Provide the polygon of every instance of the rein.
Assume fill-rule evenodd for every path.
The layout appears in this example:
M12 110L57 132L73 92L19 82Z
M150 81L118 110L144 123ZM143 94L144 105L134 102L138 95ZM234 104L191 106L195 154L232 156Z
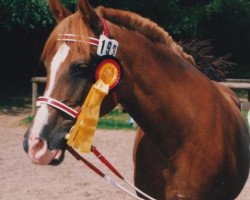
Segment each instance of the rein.
M71 147L68 146L67 149L76 159L81 161L98 175L101 177L108 183L112 186L117 188L126 193L130 196L136 199L140 200L144 200L144 198L139 197L122 186L114 180L109 176L105 174L95 166L80 155ZM109 170L113 173L127 185L148 199L153 200L157 200L153 198L145 193L135 186L121 175L105 157L99 152L95 146L92 146L91 148L91 152L105 165L107 166Z

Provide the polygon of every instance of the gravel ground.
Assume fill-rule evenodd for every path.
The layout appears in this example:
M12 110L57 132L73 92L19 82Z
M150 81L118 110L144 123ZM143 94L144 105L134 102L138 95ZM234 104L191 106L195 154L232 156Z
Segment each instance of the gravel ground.
M119 199L126 200L132 199L131 197L108 185L104 181L85 166L75 160L70 154L66 153L66 157L63 163L57 167L47 166L38 166L30 164L29 160L22 148L22 139L27 127L21 126L20 122L25 116L24 114L15 116L2 114L0 117L0 140L1 144L0 149L0 200L58 200L96 200L100 199L111 200L115 200ZM98 148L116 167L128 180L133 181L133 173L132 150L135 132L131 131L110 131L98 130L95 139L95 144ZM237 200L250 200L250 180L249 180ZM99 167L106 173L113 177L109 171L92 155L88 154L85 158L87 158Z

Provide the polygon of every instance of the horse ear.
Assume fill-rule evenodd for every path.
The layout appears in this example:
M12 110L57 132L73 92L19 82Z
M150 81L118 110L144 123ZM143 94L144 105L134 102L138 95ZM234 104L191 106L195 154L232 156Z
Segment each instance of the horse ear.
M89 4L87 0L78 0L78 8L82 15L82 17L84 21L95 34L97 35L101 34L103 30L102 25L102 23L100 18L93 7Z
M62 4L57 0L49 0L49 6L52 12L54 17L58 23L68 16L70 16L72 14L69 10L62 6Z

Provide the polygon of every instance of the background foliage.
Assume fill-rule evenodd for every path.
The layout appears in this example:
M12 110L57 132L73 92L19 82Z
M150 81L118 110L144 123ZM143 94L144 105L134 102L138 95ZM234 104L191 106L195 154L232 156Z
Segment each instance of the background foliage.
M148 0L90 0L93 6L104 5L104 6L128 10L139 13L145 17L149 18L165 28L177 41L208 40L213 41L213 57L220 57L230 53L231 55L231 61L238 64L236 72L231 73L231 77L237 75L237 70L241 72L241 77L250 77L250 70L248 66L250 62L250 0L160 0L156 1ZM42 66L39 62L39 58L45 41L54 26L54 20L49 10L47 0L0 0L0 42L1 46L0 51L0 96L17 95L22 95L30 92L30 78L35 75L45 75ZM76 0L61 0L72 12L76 9Z

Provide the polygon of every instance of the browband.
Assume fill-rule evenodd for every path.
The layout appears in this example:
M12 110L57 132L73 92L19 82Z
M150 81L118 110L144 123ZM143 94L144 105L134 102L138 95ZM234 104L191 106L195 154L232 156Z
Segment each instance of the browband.
M86 38L80 35L72 34L60 34L57 36L59 36L58 40L61 41L68 41L75 42L88 43L92 45L97 46L99 45L99 39L91 37L89 37L86 41ZM101 33L107 37L111 36L110 35L108 27L106 22L101 16L100 18L103 28L103 33Z

